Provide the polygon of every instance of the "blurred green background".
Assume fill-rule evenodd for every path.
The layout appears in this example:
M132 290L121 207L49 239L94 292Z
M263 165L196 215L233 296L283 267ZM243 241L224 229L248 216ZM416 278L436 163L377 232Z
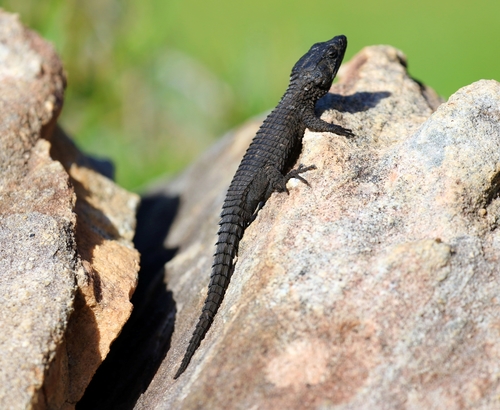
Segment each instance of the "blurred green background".
M346 60L366 45L389 44L402 49L408 57L410 73L446 98L459 88L481 78L500 80L500 0L459 1L455 0L421 0L417 2L389 0L344 2L328 0L255 0L249 1L211 0L0 0L1 8L19 13L22 21L54 43L63 60L68 77L68 85L61 123L85 151L97 156L111 158L117 167L117 182L129 189L139 191L149 182L162 175L178 172L224 132L251 117L275 106L285 89L292 66L314 42L323 41L341 33L347 35L349 42Z

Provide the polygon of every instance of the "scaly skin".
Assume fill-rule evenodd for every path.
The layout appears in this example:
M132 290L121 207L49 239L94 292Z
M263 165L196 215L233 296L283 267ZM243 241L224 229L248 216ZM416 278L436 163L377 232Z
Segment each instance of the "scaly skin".
M238 251L239 243L247 226L251 223L257 211L273 192L287 192L286 183L291 178L297 178L303 182L308 183L300 174L315 167L300 167L283 175L294 153L301 148L303 135L306 128L314 132L331 132L348 137L353 136L351 131L340 126L328 123L315 116L315 103L328 92L342 61L347 45L347 37L340 35L329 41L315 44L295 65L292 71L289 86L277 107L267 117L251 143L230 185L223 207L208 292L203 309L181 364L174 378L178 378L185 370L209 328L218 309L221 304L233 270L233 261Z

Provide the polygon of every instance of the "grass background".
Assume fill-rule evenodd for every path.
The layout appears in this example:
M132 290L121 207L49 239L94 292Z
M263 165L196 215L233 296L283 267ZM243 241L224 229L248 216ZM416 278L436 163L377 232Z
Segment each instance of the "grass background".
M138 191L150 181L162 175L178 172L224 132L250 117L274 107L285 89L292 66L314 42L324 41L342 32L349 40L346 60L366 45L389 44L402 49L407 55L411 74L447 97L459 88L482 78L500 80L500 2L496 0L463 1L459 0L421 0L417 2L390 0L345 2L329 0L255 0L249 1L211 0L0 0L0 7L20 14L21 20L53 43L63 59L68 77L68 85L61 123L83 149L93 155L112 159L117 167L117 182L127 188Z

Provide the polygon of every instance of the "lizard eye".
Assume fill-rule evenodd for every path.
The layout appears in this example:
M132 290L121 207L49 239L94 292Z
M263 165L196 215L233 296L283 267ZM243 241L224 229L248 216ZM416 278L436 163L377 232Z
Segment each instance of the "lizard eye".
M328 54L328 57L332 59L333 59L337 58L338 54L339 53L335 50L330 50Z

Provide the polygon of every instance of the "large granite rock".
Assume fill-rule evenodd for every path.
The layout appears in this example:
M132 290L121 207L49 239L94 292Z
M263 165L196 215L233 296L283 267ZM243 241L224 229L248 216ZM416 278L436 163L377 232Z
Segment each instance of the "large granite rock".
M73 408L131 312L130 296L135 289L139 255L132 245L138 197L123 190L98 172L97 163L83 156L55 124L62 105L65 79L61 63L52 47L33 32L24 28L16 16L0 11L0 194L0 409L68 409Z
M391 47L368 47L343 66L339 81L317 107L323 118L353 130L357 136L349 140L339 136L306 131L300 163L318 167L305 175L311 187L292 180L289 184L290 195L274 193L244 236L232 280L216 319L185 373L177 380L173 380L201 310L206 293L219 214L227 186L258 125L258 120L227 137L175 181L151 190L151 198L178 198L179 206L163 247L179 251L165 267L165 282L176 303L175 329L165 358L135 409L291 409L500 408L500 340L498 321L500 314L500 234L497 226L500 215L500 83L482 80L458 91L443 105L433 91L412 79L407 73L405 55Z

